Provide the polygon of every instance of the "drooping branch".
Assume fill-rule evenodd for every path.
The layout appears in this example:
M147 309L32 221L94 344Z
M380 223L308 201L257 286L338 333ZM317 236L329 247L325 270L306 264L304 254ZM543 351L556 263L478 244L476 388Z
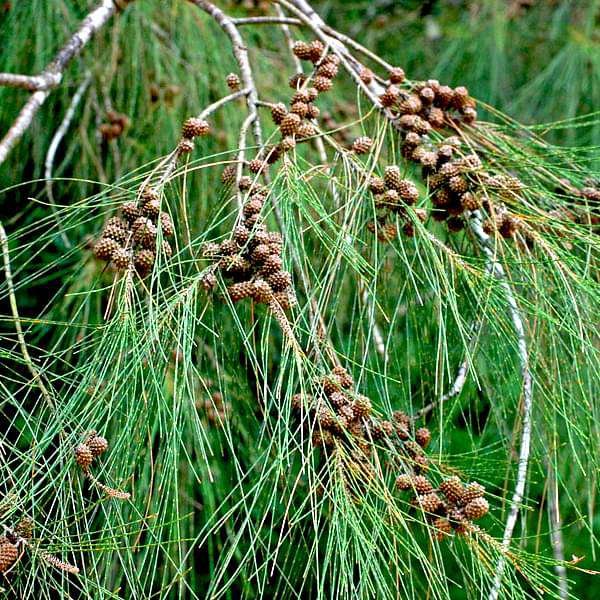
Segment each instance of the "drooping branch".
M82 21L79 28L72 36L42 73L36 76L29 76L6 73L0 74L0 85L10 85L30 90L34 92L21 110L15 121L0 143L0 164L4 162L9 152L17 143L32 123L33 118L50 94L51 90L60 84L65 70L70 61L80 53L95 33L105 25L113 14L128 4L128 0L101 0L100 4Z
M51 208L56 220L58 221L52 188L52 174L55 156L59 145L66 134L74 117L76 110L90 83L92 75L88 72L82 82L77 89L63 118L52 139L46 155L44 177L45 175L45 186ZM67 248L71 248L71 244L64 230L61 229L60 234Z
M492 238L482 229L482 220L479 211L473 211L470 216L469 226L487 260L487 269L499 282L504 292L508 305L509 312L517 338L517 343L522 379L521 427L520 446L516 481L512 497L511 504L504 531L502 544L503 550L507 551L510 545L524 495L530 452L532 429L533 390L524 322L512 288L503 267L496 258L495 253L490 243ZM503 554L497 563L495 576L489 596L489 600L498 600L506 562L506 558Z

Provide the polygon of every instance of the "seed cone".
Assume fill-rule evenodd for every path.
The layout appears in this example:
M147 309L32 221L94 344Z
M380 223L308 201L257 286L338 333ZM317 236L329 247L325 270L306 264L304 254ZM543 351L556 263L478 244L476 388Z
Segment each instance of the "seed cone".
M293 135L297 131L299 126L301 122L301 118L299 115L292 113L288 113L282 120L280 124L280 128L282 135L286 136Z
M462 504L467 504L472 501L483 496L485 492L485 488L480 484L476 482L471 482L466 486L462 495L461 500Z
M93 252L97 259L106 260L111 260L113 253L120 248L119 243L113 239L107 238L102 238L94 245Z
M481 518L487 514L489 510L489 504L486 499L481 497L473 500L466 505L464 509L464 513L467 518L471 520L477 520Z
M356 154L365 154L369 152L373 144L373 140L368 137L364 136L358 138L353 142L352 149Z
M0 537L0 573L4 573L9 570L18 558L19 554L18 550L15 544L11 543L6 537Z
M182 130L182 136L187 139L191 139L195 137L208 135L210 132L210 127L207 121L195 117L191 117L185 121Z
M76 463L84 470L88 470L91 465L94 457L89 447L85 444L80 444L74 449L75 459Z
M459 477L453 476L443 481L440 485L439 489L450 502L456 503L462 498L463 492L463 487Z
M97 457L107 451L108 447L108 441L103 436L93 435L86 443L86 444L92 453L93 457Z
M235 91L239 89L241 85L241 81L238 75L234 73L231 73L227 75L226 79L226 83L230 90Z

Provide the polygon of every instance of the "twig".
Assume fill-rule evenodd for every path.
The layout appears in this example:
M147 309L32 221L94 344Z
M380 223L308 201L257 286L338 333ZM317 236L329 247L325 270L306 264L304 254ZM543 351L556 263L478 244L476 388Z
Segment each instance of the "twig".
M0 86L14 87L32 91L47 90L57 85L60 80L55 74L49 73L33 76L20 74L4 73L0 73Z
M50 409L54 410L54 403L48 390L43 382L41 374L35 366L28 350L23 333L15 295L11 268L7 235L1 221L0 224L0 244L2 248L5 276L10 305L18 341L24 361L27 367Z
M57 149L61 141L64 137L73 119L76 110L91 81L91 73L88 72L76 91L62 121L56 131L49 146L45 161L45 185L51 209L58 224L59 221L52 191L52 175L53 165ZM64 230L61 230L61 236L67 248L71 248L71 244Z
M513 291L509 283L503 267L497 260L494 251L490 246L490 237L483 231L481 214L477 211L473 211L469 216L469 226L487 260L486 268L499 282L505 293L509 311L517 337L518 352L521 367L523 396L521 411L522 420L520 446L516 481L511 502L511 506L506 522L503 536L502 547L505 552L508 550L519 514L519 510L524 494L530 451L532 428L532 409L533 405L532 388L532 379L529 367L529 360L524 323ZM504 573L506 558L504 554L499 558L493 583L489 595L489 600L497 600L500 592L502 579Z
M558 579L558 593L561 600L567 600L569 597L569 589L566 571L564 564L565 559L564 554L564 547L561 526L561 521L559 507L559 498L558 485L556 471L550 460L547 457L545 461L548 477L547 510L549 527L549 531L554 558L556 559L557 563L554 568Z
M231 41L233 53L240 70L240 75L243 85L248 91L246 96L249 114L252 118L254 136L258 146L262 146L262 132L257 110L258 94L254 80L248 55L248 51L238 30L233 20L229 17L219 8L207 0L188 0L197 6L212 17L228 36Z
M159 164L157 168L152 172L148 178L148 181L157 169L164 167L164 170L157 184L158 188L163 185L174 171L178 159L181 153L179 146L168 155L163 163ZM217 100L204 109L198 116L199 119L205 119L224 105L236 99L249 93L249 88L244 88L244 89L234 92Z
M57 54L53 60L40 75L28 80L30 82L37 79L48 83L39 87L28 88L36 90L23 107L15 121L0 143L0 164L4 162L8 154L29 127L35 115L50 94L51 89L59 85L66 67L72 59L80 53L96 31L102 28L119 7L128 3L122 0L118 4L113 0L101 0L100 4L82 21L79 28ZM10 74L2 74L5 80L11 79ZM13 75L12 78L21 77L22 84L26 82L23 77Z
M281 14L276 17L258 17L236 18L230 20L237 26L244 25L270 24L291 25L302 25L302 21L300 19L285 17Z
M460 394L463 388L467 378L469 364L468 357L465 357L463 361L460 365L457 371L456 376L449 390L438 400L432 402L424 407L414 415L415 420L428 414L434 409Z

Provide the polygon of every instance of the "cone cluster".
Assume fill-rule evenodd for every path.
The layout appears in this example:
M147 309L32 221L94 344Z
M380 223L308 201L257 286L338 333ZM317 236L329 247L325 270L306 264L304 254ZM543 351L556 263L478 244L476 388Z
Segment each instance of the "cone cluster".
M413 221L409 212L409 207L414 206L420 197L417 187L412 181L403 178L399 166L391 165L385 168L382 178L374 175L369 182L369 188L374 198L376 213L376 223L369 223L367 227L372 231L377 233L378 239L383 242L389 242L397 237L397 227L394 221L398 218L403 223L402 227L405 234L410 236L414 235L414 228ZM424 222L428 215L424 209L415 209L412 215Z
M475 102L470 96L466 87L462 86L452 88L432 79L415 85L409 90L398 87L405 82L404 71L397 66L390 71L387 89L379 97L381 104L391 112L395 117L399 126L407 132L414 132L419 135L424 135L435 129L440 129L453 124L466 123L470 124L475 122L477 118L477 112L475 108Z
M196 402L196 407L204 416L211 426L221 426L227 419L231 412L231 407L229 402L225 400L221 392L219 391L213 391L208 398L205 394L204 396Z
M413 472L404 472L396 478L396 489L411 495L410 503L417 509L422 511L427 521L433 528L435 536L440 540L454 533L459 534L465 534L472 530L473 522L480 519L488 513L489 509L488 501L484 498L485 488L477 482L472 482L464 485L458 477L454 476L444 479L436 489L431 481L425 475Z
M108 111L107 116L107 121L99 125L99 131L105 141L110 141L121 136L125 130L130 126L130 120L126 115L113 111Z
M158 234L159 228L164 238L173 236L175 231L173 223L168 213L161 211L160 196L153 188L145 188L142 192L139 203L127 202L122 205L120 210L121 216L110 218L106 223L99 239L95 244L93 248L94 255L99 259L108 262L118 271L124 271L134 267L141 277L147 276L152 270L158 251ZM160 250L168 259L172 254L172 249L169 242L163 239L160 245Z
M317 134L317 130L312 121L320 116L320 110L314 103L320 93L324 93L331 89L339 68L339 58L332 54L325 54L325 47L320 41L316 40L309 43L301 41L295 42L293 48L294 54L299 58L313 63L314 67L312 74L299 73L290 78L289 85L294 91L287 105L282 102L271 106L272 121L278 126L281 136L281 141L276 145L267 148L248 165L253 173L257 173L266 168L266 165L275 163L284 154L294 149L297 143L304 142ZM365 148L364 140L359 148Z
M100 436L94 431L91 431L88 435L85 441L77 446L74 451L75 460L79 467L84 471L88 470L96 458L102 455L108 448L108 442L104 437Z
M97 487L106 493L111 497L121 499L128 499L130 494L110 487L102 483L93 476L90 469L95 460L108 450L108 441L103 437L98 435L96 431L90 431L87 435L84 441L76 446L73 451L75 461L89 480Z
M247 176L243 176L239 182L239 189L245 193L245 199L242 209L242 218L235 228L231 237L218 244L205 244L202 255L214 261L214 268L204 274L203 283L207 289L213 289L217 283L215 271L219 271L224 278L231 281L227 289L229 296L234 303L250 297L256 302L271 305L274 301L284 310L290 309L296 302L291 275L284 267L282 257L283 239L280 233L267 230L265 225L259 221L261 211L269 193L268 188L257 183Z

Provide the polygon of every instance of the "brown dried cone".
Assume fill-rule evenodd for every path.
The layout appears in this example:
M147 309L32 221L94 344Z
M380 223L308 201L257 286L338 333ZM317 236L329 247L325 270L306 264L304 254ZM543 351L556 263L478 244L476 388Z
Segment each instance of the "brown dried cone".
M365 154L369 152L373 144L373 140L369 137L363 136L355 139L352 145L352 150L357 154Z
M464 491L463 486L460 480L457 476L453 476L441 482L439 486L439 489L450 502L455 503L459 502L462 497Z
M379 177L373 176L369 181L369 187L370 191L374 194L382 194L385 190L385 183L383 179Z
M221 182L225 185L231 185L235 180L237 170L235 165L226 165L221 174Z
M0 573L6 573L13 565L17 561L19 554L17 546L11 542L4 536L0 538Z
M385 167L384 174L384 179L385 185L389 188L397 190L400 185L402 181L401 173L400 168L394 165L389 166Z
M417 499L420 506L424 512L432 514L439 508L442 502L439 496L436 493L433 492L422 495L418 495Z
M324 52L325 48L324 44L319 40L313 40L310 45L310 58L311 62L315 63L320 60Z
M113 253L120 248L119 243L112 239L108 238L101 238L94 246L93 251L94 255L99 259L108 261L111 260Z
M338 66L332 62L325 62L319 66L316 73L317 76L321 76L329 79L333 79L338 73Z
M217 279L215 275L212 271L208 271L200 276L200 281L201 285L205 291L210 291L214 289L217 285Z
M186 120L182 128L182 135L184 138L191 139L195 137L208 135L210 132L210 126L206 120L200 119L196 117L191 117Z
M141 215L140 211L135 202L125 202L121 207L121 212L124 218L129 224L135 221Z
M86 442L86 444L92 453L93 457L97 457L101 455L108 450L108 441L104 437L96 435L92 435Z
M391 85L378 97L383 107L390 107L397 103L400 97L400 91L395 85Z
M282 120L280 124L280 130L282 135L286 136L293 135L297 131L299 126L301 122L301 118L299 115L292 113L288 113Z
M404 70L400 67L393 67L389 73L389 77L390 83L395 84L399 84L405 81L405 74Z
M301 117L305 117L307 114L308 110L308 106L305 102L301 101L296 101L298 102L295 102L291 105L290 112L298 115Z
M284 118L288 113L287 107L283 103L279 103L272 106L271 110L271 114L273 122L279 126Z
M431 440L431 433L429 429L423 427L416 430L415 435L415 440L422 448L426 448L429 444Z
M415 184L408 180L403 180L397 185L397 190L400 196L407 204L412 205L418 200L419 196L418 190Z
M405 474L400 474L396 479L395 483L397 488L402 491L405 491L413 489L413 479L411 475Z
M352 407L356 416L359 418L367 417L371 414L372 410L372 404L369 398L363 395L359 395L353 400Z
M303 41L296 41L293 45L292 50L295 56L302 60L310 60L312 55L312 50L311 45Z
M145 216L152 219L156 219L160 213L160 209L161 205L160 200L156 199L145 202L141 207L142 213Z
M467 519L473 520L477 520L481 518L487 514L489 510L489 504L485 498L480 497L473 500L466 505L464 509L464 514Z
M226 83L229 89L233 91L235 91L239 89L241 85L241 81L238 75L234 73L231 73L227 75L226 79Z
M305 139L313 136L317 134L316 128L310 123L305 121L299 125L297 130L296 135L298 139Z
M325 92L331 89L332 85L332 81L328 77L320 76L316 76L313 80L313 84L315 88L320 92Z
M485 493L485 489L482 485L477 482L470 482L465 488L461 498L461 504L465 505L474 500L478 498L483 497Z
M296 141L295 141L294 137L290 136L285 136L280 143L280 148L282 152L288 152L294 149L296 145Z
M432 523L434 530L436 539L440 541L447 537L451 535L453 530L451 525L447 518L443 517L437 517Z
M169 237L173 236L175 232L174 224L169 214L161 211L159 218L161 229L164 236Z
M155 259L155 255L153 251L147 249L143 249L134 254L134 264L138 273L143 276L147 274L151 271L154 264Z
M315 119L319 117L320 115L320 110L316 105L312 104L308 104L307 109L306 118L311 119Z
M243 282L233 284L228 287L227 291L232 302L238 302L246 298L250 298L254 292L254 284L250 281L241 281Z
M257 158L252 160L248 163L248 169L253 173L260 173L263 168L264 168L265 164L265 163L261 160Z
M421 475L416 475L412 480L412 484L417 494L421 495L430 493L433 491L433 487L431 483L425 476Z
M464 194L468 189L468 184L466 180L459 175L450 178L448 183L449 189L458 194Z
M80 444L74 449L75 460L79 467L85 471L89 469L93 461L94 456L90 448L85 444Z
M332 374L342 387L346 389L350 389L354 385L354 381L352 377L344 367L340 366L337 366L332 369Z
M102 233L102 237L107 238L113 239L121 244L124 243L128 236L128 226L126 222L119 218L114 217L114 218L109 219L104 228Z
M191 153L194 149L194 144L192 140L190 139L184 138L179 142L178 146L178 150L180 154L187 154Z
M267 280L272 289L276 292L280 292L284 291L291 286L292 280L290 272L278 270L270 275Z
M112 262L114 266L117 270L122 271L126 270L129 266L131 261L131 253L127 249L119 247L113 254L112 257Z
M359 76L362 82L368 85L373 82L374 76L373 72L369 69L365 67L362 67L359 72Z
M132 224L133 239L138 243L144 245L151 245L154 241L156 237L157 229L153 222L146 217L140 217Z
M255 301L261 303L267 304L273 300L273 291L269 284L263 279L258 279L253 282L253 287L252 296Z

